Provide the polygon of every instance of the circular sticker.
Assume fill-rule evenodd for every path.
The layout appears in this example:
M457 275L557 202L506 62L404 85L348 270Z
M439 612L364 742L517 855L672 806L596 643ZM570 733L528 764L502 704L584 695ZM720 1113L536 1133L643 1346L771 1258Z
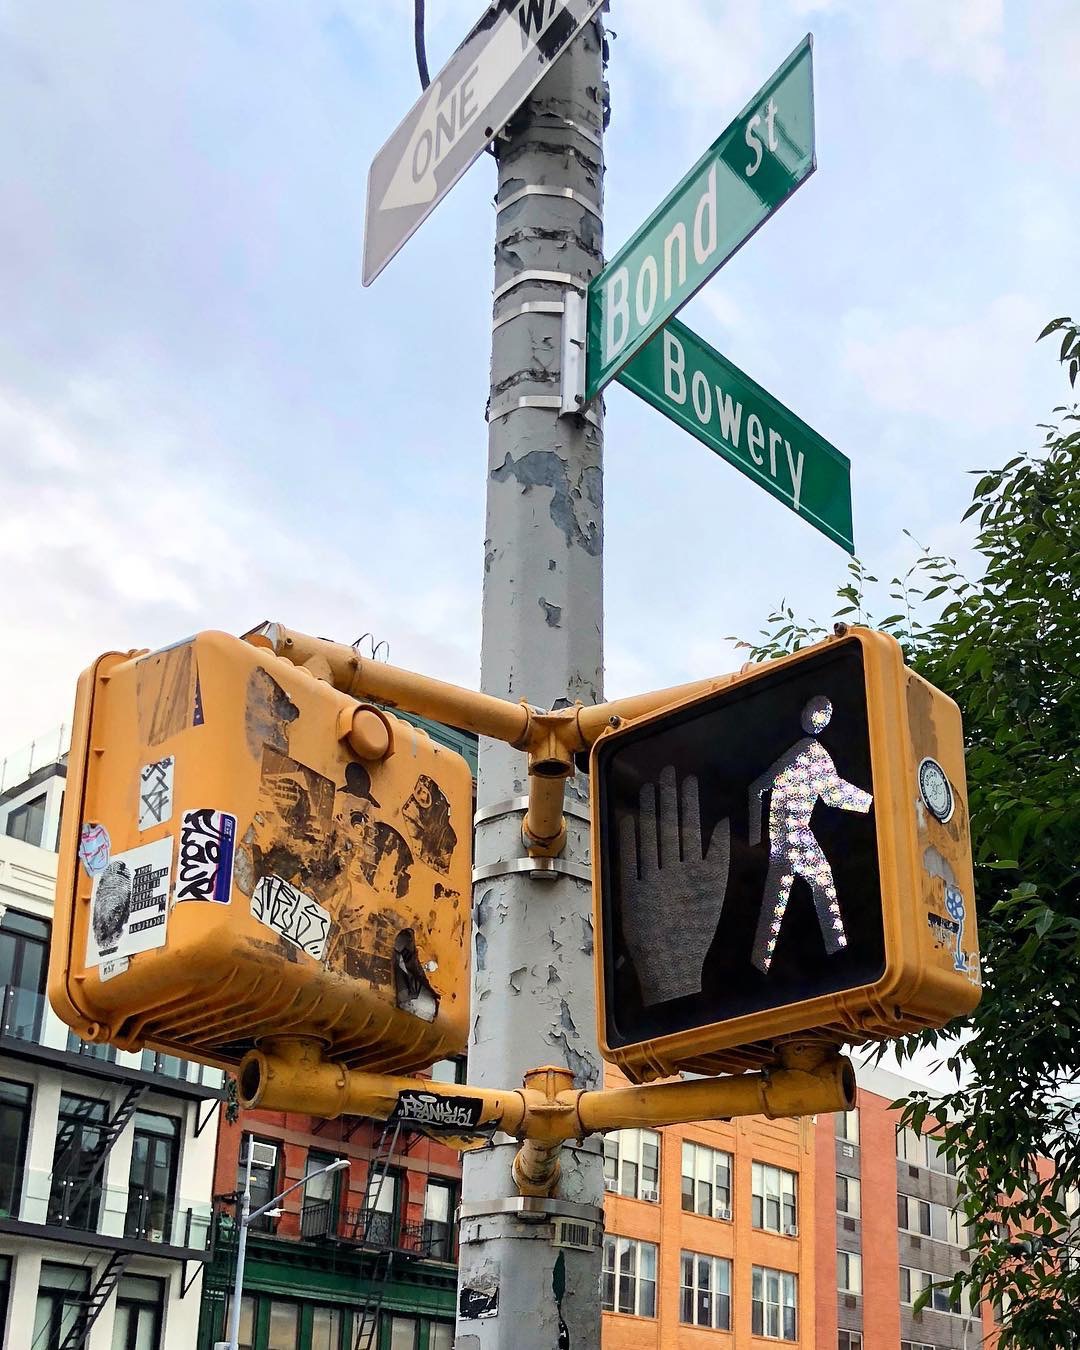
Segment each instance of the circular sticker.
M943 823L949 821L954 809L954 793L942 766L933 758L924 758L918 767L918 774L920 793L927 808L933 816Z
M111 848L109 833L103 825L93 822L85 822L81 828L78 855L88 875L92 878L102 874L109 863Z

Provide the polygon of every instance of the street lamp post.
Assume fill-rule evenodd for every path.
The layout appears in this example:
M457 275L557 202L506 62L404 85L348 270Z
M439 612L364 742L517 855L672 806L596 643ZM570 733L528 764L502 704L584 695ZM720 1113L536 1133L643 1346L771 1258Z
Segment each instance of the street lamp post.
M341 1158L307 1175L253 1211L251 1209L251 1182L254 1140L249 1140L245 1169L245 1183L242 1195L236 1267L232 1304L230 1311L228 1340L216 1343L215 1350L238 1350L242 1293L248 1231L251 1223L265 1214L279 1214L277 1207L280 1201L293 1191L304 1186L317 1177L350 1168L350 1160Z

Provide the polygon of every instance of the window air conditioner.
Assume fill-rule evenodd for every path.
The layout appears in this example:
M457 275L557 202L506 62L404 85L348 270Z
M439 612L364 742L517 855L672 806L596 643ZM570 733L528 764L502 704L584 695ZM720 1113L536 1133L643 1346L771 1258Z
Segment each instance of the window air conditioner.
M841 1146L842 1157L853 1158L854 1156L854 1145L846 1143Z
M730 1221L732 1216L731 1206L725 1205L717 1205L715 1213L715 1217L720 1220Z
M791 1237L797 1238L799 1234L798 1225L796 1224L786 1224L784 1227L784 1234Z
M659 1202L659 1195L658 1190L643 1188L640 1193L640 1198L644 1201L655 1203Z
M609 1178L605 1178L605 1191L613 1193L618 1193L618 1182Z

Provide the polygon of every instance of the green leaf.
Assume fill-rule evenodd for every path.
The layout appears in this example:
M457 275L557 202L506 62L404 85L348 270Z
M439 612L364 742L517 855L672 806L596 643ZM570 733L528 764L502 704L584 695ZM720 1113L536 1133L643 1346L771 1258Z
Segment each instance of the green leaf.
M1036 341L1039 341L1058 329L1063 325L1072 321L1067 317L1063 317L1051 321L1040 333Z

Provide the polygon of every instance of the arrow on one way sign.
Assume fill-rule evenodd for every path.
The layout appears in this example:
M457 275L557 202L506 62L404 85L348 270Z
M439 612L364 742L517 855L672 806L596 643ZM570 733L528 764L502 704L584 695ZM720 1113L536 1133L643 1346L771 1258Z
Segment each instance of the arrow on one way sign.
M363 277L368 286L518 109L563 50L599 8L604 0L496 0L436 77L372 162L369 175Z

